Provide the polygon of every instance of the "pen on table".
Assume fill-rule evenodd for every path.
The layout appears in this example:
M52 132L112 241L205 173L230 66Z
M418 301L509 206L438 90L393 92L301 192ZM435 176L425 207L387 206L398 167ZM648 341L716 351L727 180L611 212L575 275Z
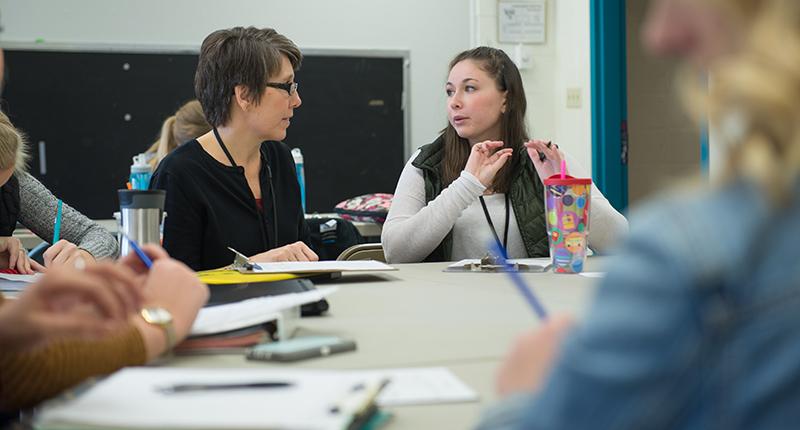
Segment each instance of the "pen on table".
M62 220L63 202L61 199L57 199L57 205L56 216L54 222L54 227L53 238L51 244L52 245L60 240L60 233Z
M492 251L496 253L501 264L507 267L506 272L509 276L514 284L524 297L530 306L541 320L543 321L547 319L547 314L544 308L522 278L518 271L513 268L507 261L507 254L501 245L495 241L491 241Z
M292 384L289 382L252 382L250 383L211 384L177 384L170 386L157 388L157 391L167 394L202 391L231 390L248 389L261 389L284 388L290 387Z
M153 264L151 260L138 245L137 243L126 234L122 232L122 235L128 242L130 246L145 265L149 270Z

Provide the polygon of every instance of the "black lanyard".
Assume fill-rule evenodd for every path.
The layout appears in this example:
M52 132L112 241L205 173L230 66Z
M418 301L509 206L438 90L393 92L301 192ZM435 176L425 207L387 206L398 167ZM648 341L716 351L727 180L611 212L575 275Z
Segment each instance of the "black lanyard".
M509 196L507 192L505 195L505 224L503 242L501 243L488 210L484 200L483 195L479 197L484 213L486 219L490 227L496 241L498 245L502 246L502 249L507 250L507 244L509 228L509 219L510 215L509 204Z
M277 215L276 200L272 183L271 169L266 159L265 158L262 162L266 164L269 176L269 190L272 200L273 224L275 247L278 247L277 238L278 231L277 220ZM217 130L214 126L213 131L217 141L233 167L239 167L228 150ZM269 249L269 244L262 228L262 242L267 249ZM262 216L261 211L257 210L260 219ZM264 155L262 150L260 155Z
M218 130L214 126L213 131L217 141L224 153L226 155L230 162L233 167L239 167L234 160L232 156L229 152L221 137L218 132Z

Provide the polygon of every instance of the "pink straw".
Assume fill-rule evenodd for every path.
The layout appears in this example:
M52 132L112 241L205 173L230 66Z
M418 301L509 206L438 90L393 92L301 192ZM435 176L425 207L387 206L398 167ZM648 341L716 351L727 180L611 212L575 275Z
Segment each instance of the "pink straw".
M566 163L564 159L562 159L560 165L560 177L561 179L565 179L566 177Z

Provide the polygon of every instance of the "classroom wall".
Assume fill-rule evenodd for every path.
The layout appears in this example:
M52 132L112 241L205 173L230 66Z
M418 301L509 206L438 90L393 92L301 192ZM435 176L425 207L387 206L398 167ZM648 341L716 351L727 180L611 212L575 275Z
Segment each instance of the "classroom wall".
M480 44L500 47L512 53L515 46L497 43L497 0L369 0L305 0L292 2L268 0L230 0L224 3L208 0L130 1L78 0L66 2L58 0L0 0L0 11L4 28L0 40L17 42L104 43L199 46L204 36L215 29L239 25L273 26L304 48L363 49L408 49L411 56L410 67L411 89L409 98L411 139L405 154L432 140L446 122L443 85L449 60L458 52ZM547 43L522 45L521 54L530 58L531 67L521 71L529 103L528 121L534 137L555 140L579 161L587 171L591 171L591 110L589 0L548 0ZM567 89L578 89L581 94L581 108L568 108L566 104Z
M410 51L410 143L406 151L407 157L416 148L433 140L446 121L444 110L444 86L449 58L469 47L470 35L469 1L463 0L335 0L309 0L287 1L263 0L167 0L108 1L104 0L0 0L0 15L4 29L0 41L19 42L92 43L115 44L199 46L205 36L216 29L242 25L273 27L293 40L302 48L361 49L398 49Z
M551 139L576 158L587 172L591 172L591 66L589 0L547 0L547 35L545 44L525 44L521 46L521 55L530 58L530 67L521 71L528 102L528 124L534 138ZM517 46L498 43L497 18L498 0L472 0L473 30L471 37L472 43L499 47L511 55ZM581 96L581 106L577 108L567 108L567 89L577 89Z
M698 128L686 113L678 95L678 82L676 76L679 66L676 60L657 58L646 52L642 45L640 36L648 7L646 2L628 2L626 10L627 28L628 125L629 141L628 162L629 204L634 205L685 178L697 174L700 170L700 137Z

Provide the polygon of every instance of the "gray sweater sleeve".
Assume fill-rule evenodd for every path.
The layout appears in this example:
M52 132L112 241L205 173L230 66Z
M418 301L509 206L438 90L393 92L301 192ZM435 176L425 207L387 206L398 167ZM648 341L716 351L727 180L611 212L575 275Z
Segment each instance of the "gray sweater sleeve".
M54 230L54 223L57 207L57 198L42 184L30 175L26 173L16 173L20 188L20 209L19 222L45 241L51 242ZM118 254L118 245L116 240L110 232L65 203L62 209L62 219L60 237L74 244L90 253L97 259L116 258Z
M464 210L479 198L485 189L478 179L465 171L433 200L426 204L424 177L422 171L411 164L421 151L417 151L412 156L401 173L386 221L383 226L381 239L387 261L391 263L407 263L420 262L437 247L450 231Z

